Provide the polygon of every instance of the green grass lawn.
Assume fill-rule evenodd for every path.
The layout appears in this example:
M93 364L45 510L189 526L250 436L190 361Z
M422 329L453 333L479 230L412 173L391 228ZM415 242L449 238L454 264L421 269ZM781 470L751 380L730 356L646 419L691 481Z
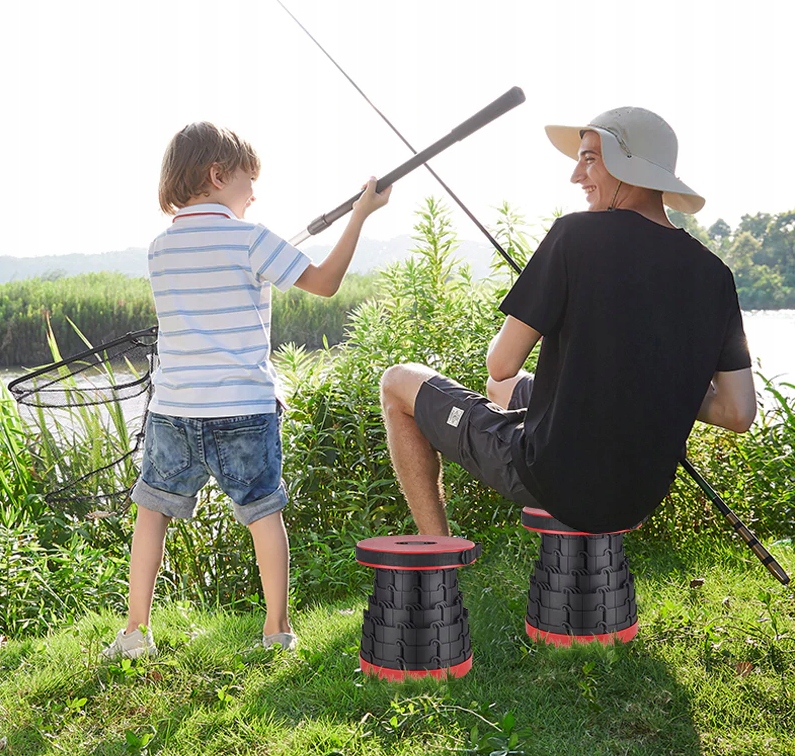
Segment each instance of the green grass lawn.
M256 646L263 617L256 612L235 615L177 605L160 606L153 615L153 630L162 654L155 660L99 664L96 654L111 640L122 620L112 614L90 615L43 638L8 640L0 646L0 754L162 754L303 754L334 755L507 754L581 756L727 754L765 756L795 754L795 603L792 590L777 584L738 540L686 553L641 548L627 535L626 544L638 591L640 631L635 641L610 647L592 644L560 649L530 642L523 631L527 581L537 550L536 536L523 533L489 542L477 564L460 570L460 583L469 612L474 666L464 678L439 681L424 679L397 684L366 678L358 669L358 644L366 595L356 594L341 602L316 604L293 613L301 644L294 655ZM787 571L795 574L795 555L790 544L770 546Z

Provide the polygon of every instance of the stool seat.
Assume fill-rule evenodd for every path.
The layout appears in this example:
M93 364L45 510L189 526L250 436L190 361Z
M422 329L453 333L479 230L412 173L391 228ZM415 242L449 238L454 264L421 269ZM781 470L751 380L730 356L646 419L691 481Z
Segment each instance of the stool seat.
M363 565L378 568L397 568L404 570L455 568L473 563L481 554L481 545L463 538L446 536L401 535L403 536L383 536L362 540L356 544L356 560Z
M536 532L575 535L600 535L603 533L596 533L578 530L567 525L558 520L552 515L544 509L531 507L527 506L522 511L522 523L525 528ZM615 534L629 532L640 527L642 522L633 527L622 530L614 531L607 531L611 534Z
M573 641L610 643L617 641L628 641L635 637L638 627L634 583L623 548L623 533L633 529L596 534L579 531L564 524L544 509L525 507L522 512L523 527L541 534L541 547L530 582L525 627L529 637L558 645L570 645Z

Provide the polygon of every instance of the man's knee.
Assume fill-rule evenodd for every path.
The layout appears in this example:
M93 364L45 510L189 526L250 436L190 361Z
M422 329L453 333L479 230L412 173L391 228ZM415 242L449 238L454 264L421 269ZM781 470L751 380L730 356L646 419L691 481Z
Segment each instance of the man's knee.
M501 382L496 381L489 376L486 383L486 395L489 400L498 404L499 388Z
M416 363L403 363L391 366L384 371L380 381L381 399L382 408L387 412L397 410L407 414L413 414L414 401L421 385L430 377L437 374L429 367Z
M512 395L513 390L517 382L517 378L513 378L502 381L497 381L489 377L486 386L486 393L489 400L499 406L507 409Z

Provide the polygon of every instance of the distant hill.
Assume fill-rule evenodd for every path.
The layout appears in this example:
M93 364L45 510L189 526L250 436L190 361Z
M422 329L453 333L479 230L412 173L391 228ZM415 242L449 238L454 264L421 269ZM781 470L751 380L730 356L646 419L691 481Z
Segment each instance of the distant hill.
M92 255L76 254L27 257L0 256L0 284L38 277L60 277L98 271L116 271L131 277L147 277L147 251L143 248L129 248L125 250ZM366 272L405 258L416 244L407 234L385 241L361 239L350 269L353 272ZM487 245L463 240L456 254L459 259L470 264L476 277L481 278L488 275L493 250ZM315 262L321 261L331 249L331 245L314 245L302 248Z
M51 277L72 276L84 273L103 271L116 271L130 277L147 277L147 250L143 248L129 248L123 251L111 252L91 255L83 254L51 255L36 257L24 257L0 256L0 283L4 283L39 277Z
M403 235L387 241L380 241L363 238L359 243L350 268L352 272L363 273L405 259L417 244L409 235ZM492 249L489 245L468 241L462 241L454 256L470 265L476 278L482 278L488 275L492 256ZM327 255L331 248L328 244L304 247L306 253L315 261L320 261Z

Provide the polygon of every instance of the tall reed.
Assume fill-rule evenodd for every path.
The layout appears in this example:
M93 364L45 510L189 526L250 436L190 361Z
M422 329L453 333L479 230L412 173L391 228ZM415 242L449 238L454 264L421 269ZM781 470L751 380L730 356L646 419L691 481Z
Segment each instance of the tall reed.
M48 338L48 327L57 334L63 354L74 354L84 349L83 342L70 326L69 321L79 324L81 330L92 343L99 344L126 333L152 326L156 321L150 286L146 279L131 279L119 273L100 272L53 280L32 279L4 284L0 288L0 320L4 325L4 337L0 353L0 366L32 366L45 364L51 360Z
M148 328L156 323L155 308L148 279L131 279L117 273L101 272L51 280L34 279L0 285L0 320L4 325L4 335L0 349L0 366L33 366L48 363L51 358L48 329L57 334L61 351L68 356L84 349L83 341L70 324L76 323L87 340L94 344L100 344L129 332ZM301 343L312 349L321 348L324 343L337 344L343 339L346 317L357 305L374 295L374 274L349 274L335 297L322 299L294 287L285 293L275 291L273 304L272 343L276 346L288 342Z

